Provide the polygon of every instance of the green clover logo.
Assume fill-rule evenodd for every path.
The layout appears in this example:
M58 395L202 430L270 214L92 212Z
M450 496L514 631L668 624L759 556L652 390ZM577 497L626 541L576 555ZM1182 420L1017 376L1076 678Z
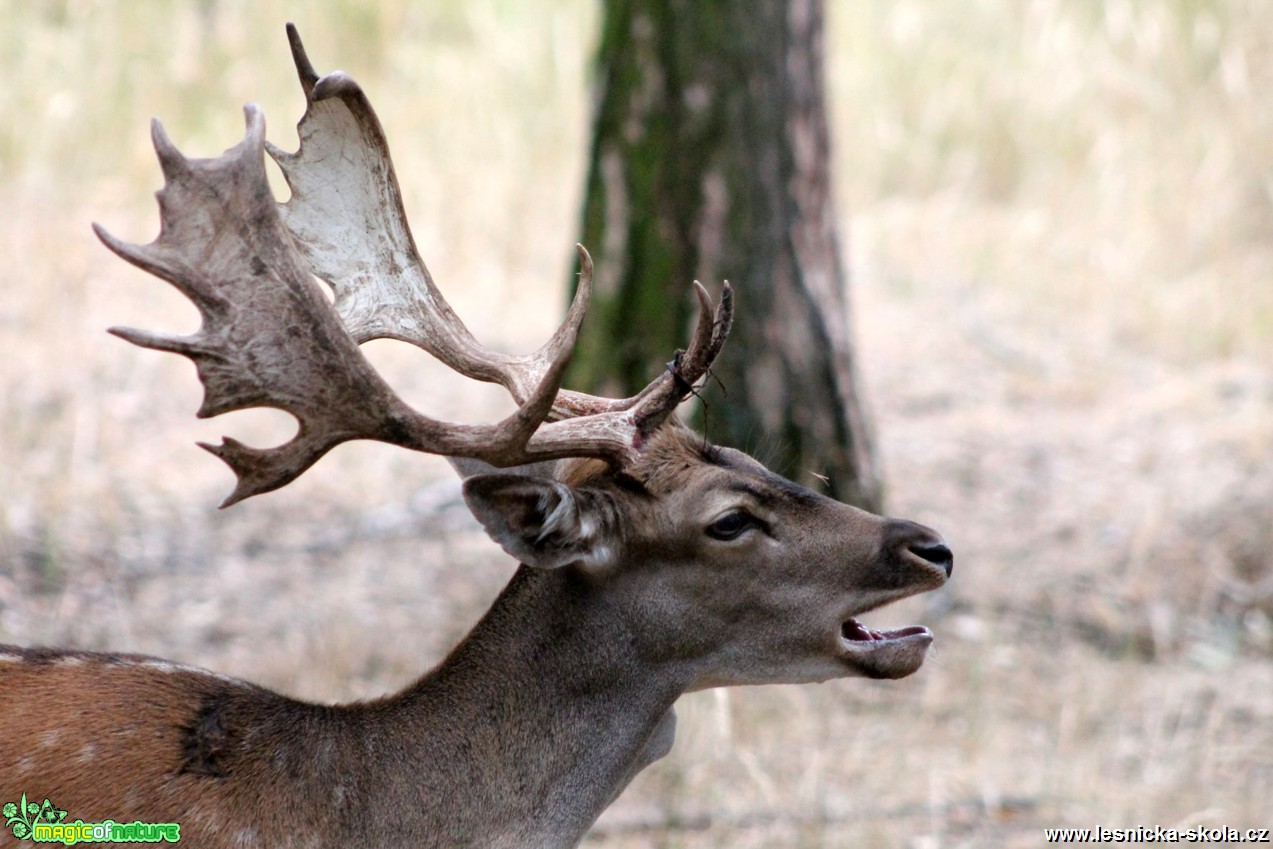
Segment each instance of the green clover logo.
M67 811L58 808L47 798L40 804L29 801L24 793L18 803L8 802L0 810L5 818L5 826L11 830L15 838L24 839L32 835L35 823L58 824L65 818Z

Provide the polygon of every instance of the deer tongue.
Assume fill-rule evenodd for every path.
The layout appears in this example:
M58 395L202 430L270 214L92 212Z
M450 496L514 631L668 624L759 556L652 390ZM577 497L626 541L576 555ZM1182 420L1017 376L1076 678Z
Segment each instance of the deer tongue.
M866 627L854 619L850 618L842 624L841 633L846 640L853 641L876 641L894 639L922 633L925 629L921 626L913 626L892 630L877 630Z

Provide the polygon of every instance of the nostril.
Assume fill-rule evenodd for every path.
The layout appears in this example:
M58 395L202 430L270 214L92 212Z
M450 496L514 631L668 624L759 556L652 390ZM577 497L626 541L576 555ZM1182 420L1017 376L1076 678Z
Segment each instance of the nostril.
M925 543L907 545L909 551L919 557L943 569L948 577L953 573L953 554L949 547L943 543Z
M890 557L898 559L899 563L909 561L913 568L914 564L906 555L913 555L942 570L948 578L953 573L953 554L942 536L932 529L911 521L891 519L885 525L884 546Z

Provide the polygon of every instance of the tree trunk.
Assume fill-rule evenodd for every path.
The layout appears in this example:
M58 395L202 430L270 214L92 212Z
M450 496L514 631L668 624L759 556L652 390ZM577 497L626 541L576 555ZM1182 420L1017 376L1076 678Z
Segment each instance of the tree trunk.
M877 509L882 496L867 425L857 396L831 185L823 60L823 8L820 0L606 0L598 70L599 96L584 211L583 242L596 258L596 293L567 385L594 391L634 391L651 380L650 367L684 344L693 309L689 281L698 278L711 288L727 278L737 290L737 322L705 397L703 424L710 439L757 453L777 472L812 485L851 503Z

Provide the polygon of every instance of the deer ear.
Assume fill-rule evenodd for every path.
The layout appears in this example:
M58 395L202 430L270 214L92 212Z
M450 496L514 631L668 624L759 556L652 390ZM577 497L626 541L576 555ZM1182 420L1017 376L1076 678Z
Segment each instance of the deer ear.
M467 505L492 539L519 561L534 568L549 569L575 564L590 568L601 568L613 562L615 550L606 533L604 517L584 494L552 479L512 474L481 474L465 480L462 491Z

